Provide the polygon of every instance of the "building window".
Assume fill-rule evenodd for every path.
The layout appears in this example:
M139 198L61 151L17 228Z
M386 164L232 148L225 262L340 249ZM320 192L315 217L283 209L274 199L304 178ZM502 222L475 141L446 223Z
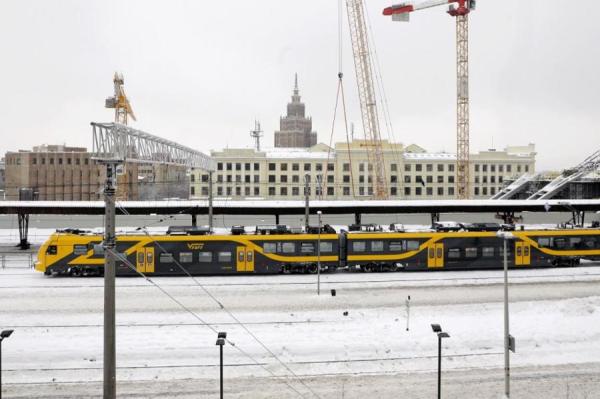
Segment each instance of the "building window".
M359 194L360 196L364 196L365 190L364 192L364 187L362 186L360 187L359 188Z
M479 164L475 164L474 168L475 172L479 172L480 170L480 166Z
M250 194L250 187L246 187L248 186L244 187L244 194L245 196L249 196Z
M485 174L482 178L482 183L486 184L487 182L487 177Z
M241 169L241 163L236 163L236 171L240 171Z
M437 171L439 172L443 172L444 170L444 164L438 164L437 167Z
M245 171L249 171L251 170L250 167L250 163L245 163L244 166Z
M503 166L505 165L500 164L498 167L499 172L502 173L503 173L503 168L504 170Z
M490 176L490 183L494 183L495 185L495 176L491 175L493 176Z
M334 196L334 187L327 187L327 195L330 196Z
M58 159L58 164L61 165L63 164L63 159L64 158L60 157Z
M411 170L411 164L405 164L404 167L404 171L406 172L410 172Z
M495 172L496 168L494 164L493 164L491 165L490 166L490 170L491 172Z
M201 177L201 181L205 183L209 181L209 175L207 174L203 174Z
M455 168L455 165L453 164L449 164L448 167L448 171L450 172L454 172Z
M254 171L259 171L260 169L260 164L258 163L254 163Z
M409 175L404 175L404 182L407 183L411 183L411 176Z
M227 187L226 190L227 196L231 196L232 192L232 188L231 187Z
M299 175L292 175L292 182L295 183L299 183Z
M416 187L415 190L415 195L417 196L421 196L422 194L422 188L420 187Z
M292 195L294 196L298 196L299 194L299 188L297 187L292 187Z
M349 196L350 194L350 187L344 186L343 189L343 195L345 196Z
M439 183L443 183L444 179L443 176L439 175L438 177L437 175L437 182Z
M509 173L513 172L512 171L512 165L508 164L510 165L506 165L506 171Z
M226 163L226 169L227 171L231 171L232 169L232 163Z
M482 190L482 195L486 196L487 194L487 187L483 187Z
M479 176L475 176L474 180L476 184L479 184L480 180L480 177Z
M268 166L268 170L271 171L275 171L276 169L276 164L274 163L269 163Z
M201 190L201 195L206 196L208 196L209 192L208 191L208 187L202 187Z
M411 188L409 187L405 187L404 190L404 195L406 196L410 196L411 194Z
M529 165L525 165L525 172L529 172Z
M390 169L392 172L396 172L397 170L397 164L393 163L390 165Z
M490 190L490 195L494 195L496 192L496 191L495 187L491 187Z
M229 183L233 182L232 181L232 175L227 175L226 177L226 181Z
M433 189L432 187L428 187L427 186L426 191L427 196L432 196L433 194Z
M281 187L280 190L280 195L283 196L287 196L288 193L287 188L288 187Z
M454 183L455 181L455 177L453 176L448 176L448 183Z
M255 196L259 196L260 194L260 188L258 187L254 187L254 194Z
M54 158L50 157L52 158L49 158L50 162L49 162L52 166L54 163Z
M236 196L241 196L241 187L236 187L235 190Z
M443 187L438 187L437 190L437 194L438 196L442 196L444 195L444 191Z
M315 170L318 171L322 171L322 164L318 163L315 166ZM306 169L306 164L305 166L305 171Z
M359 183L364 183L364 175L360 175L359 178Z
M286 163L281 163L280 166L280 170L283 171L287 171L288 169L288 164Z
M479 187L475 187L474 190L474 194L475 196L479 196Z
M448 195L450 196L454 196L454 187L449 187L448 190Z
M397 187L392 187L391 186L390 191L391 196L396 196L397 194Z
M390 175L390 179L391 183L397 183L397 177L396 175L392 175L391 177Z
M334 183L334 176L332 175L328 175L327 178L327 183Z
M217 162L217 170L223 170L223 163L219 162L218 164Z
M433 183L433 176L426 176L426 182L429 183Z
M304 166L304 171L311 171L311 164L309 163L305 163Z
M348 175L343 175L343 182L345 183L349 183L350 181L350 176Z
M195 188L196 187L192 186L190 188L190 195L195 195Z
M431 164L427 164L426 167L426 171L428 172L432 172L433 170L433 165Z
M276 193L275 187L269 187L268 190L268 195L271 196L275 196L275 191Z
M251 176L249 175L245 175L244 178L244 182L246 183L250 183L251 179Z
M287 183L287 177L289 176L285 175L281 175L280 178L280 182L283 183Z
M253 180L254 183L259 183L259 175L254 175Z
M350 164L348 163L344 163L343 166L343 171L345 172L349 172L350 170Z
M223 175L217 175L217 182L219 183L223 182Z
M415 170L418 172L422 171L422 164L416 164L415 166Z
M292 171L299 171L299 164L297 163L293 163L292 166Z
M360 163L359 166L359 170L360 172L364 172L365 168L363 163Z
M483 164L482 166L482 170L483 172L487 172L487 164Z
M271 183L275 183L275 180L276 176L274 175L269 175L268 178L268 182Z
M80 165L80 158L76 158L75 161L76 161L76 165Z
M334 171L334 164L332 163L328 163L327 166L327 171Z

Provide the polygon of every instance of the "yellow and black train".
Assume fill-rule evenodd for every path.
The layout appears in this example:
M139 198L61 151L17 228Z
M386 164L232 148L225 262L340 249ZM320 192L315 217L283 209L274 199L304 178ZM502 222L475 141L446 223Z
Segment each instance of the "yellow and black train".
M503 241L495 231L414 232L324 232L320 234L293 233L288 230L278 230L226 235L200 234L195 228L170 230L162 235L117 235L116 251L128 261L117 260L117 275L135 275L139 272L149 275L271 274L297 272L315 273L320 258L321 270L334 271L338 269L369 271L484 269L502 268ZM583 259L600 260L600 229L556 229L552 230L525 230L512 232L514 237L509 243L507 254L510 268L533 267L575 266ZM77 275L102 275L104 263L102 235L78 230L63 230L55 233L40 247L35 269L46 274ZM320 254L317 246L320 242Z

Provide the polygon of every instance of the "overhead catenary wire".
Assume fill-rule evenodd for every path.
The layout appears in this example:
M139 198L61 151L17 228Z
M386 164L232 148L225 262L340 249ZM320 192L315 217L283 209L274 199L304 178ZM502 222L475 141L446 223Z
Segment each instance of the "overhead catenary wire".
M321 397L311 388L286 364L242 322L220 301L184 267L174 258L173 259L175 264L207 295L218 305L220 309L226 313L241 327L264 349L282 366L295 378L316 397L319 398ZM167 252L157 240L149 233L147 229L143 229L143 231L149 238L153 239L154 243L158 246L161 251ZM137 271L137 268L127 261L128 265L141 275L142 273ZM121 207L122 212L127 213L127 212L117 201L117 206ZM276 375L269 370L272 375L276 377L283 377ZM304 397L300 392L294 389L297 392L303 397ZM144 274L144 278L149 279Z

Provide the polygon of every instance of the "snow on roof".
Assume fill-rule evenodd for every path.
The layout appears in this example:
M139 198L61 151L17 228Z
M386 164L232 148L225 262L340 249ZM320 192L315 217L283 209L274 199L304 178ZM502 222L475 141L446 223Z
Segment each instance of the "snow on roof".
M272 148L268 149L265 149L266 158L270 158L297 159L326 159L331 158L332 160L335 156L335 151L325 152L320 151L318 152L311 152L306 149L302 148Z

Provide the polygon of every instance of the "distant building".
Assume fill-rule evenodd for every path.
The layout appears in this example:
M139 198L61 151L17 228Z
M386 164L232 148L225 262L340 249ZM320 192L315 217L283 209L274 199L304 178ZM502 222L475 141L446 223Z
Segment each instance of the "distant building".
M311 198L332 200L369 199L373 198L373 166L368 157L368 143L363 140L355 140L350 143L336 143L333 149L322 143L308 148L268 149L258 152L254 149L225 149L221 151L212 151L211 155L217 163L217 169L213 174L213 196L230 198L303 199L306 175L309 181L309 191ZM430 153L415 144L405 148L401 143L391 143L385 140L382 144L388 193L390 199L456 199L456 155L448 153ZM489 198L502 188L505 179L535 171L535 146L531 144L525 146L509 146L502 151L492 150L471 154L471 197L475 199ZM208 196L208 173L201 171L192 171L190 193L191 198L204 198Z
M3 200L5 196L5 158L1 157L3 158L0 158L0 200Z
M32 151L22 150L15 152L7 152L5 157L6 171L5 186L6 200L19 200L25 194L35 200L101 200L106 177L106 167L98 163L84 147L70 147L63 145L43 145L33 147ZM120 200L137 200L173 198L189 198L189 181L185 169L166 165L149 165L128 162L118 168L116 197Z
M275 147L280 148L301 147L308 148L317 144L317 133L312 131L312 119L305 116L305 104L300 101L297 74L295 75L295 83L292 98L292 102L287 104L287 115L280 118L280 130L274 133Z

